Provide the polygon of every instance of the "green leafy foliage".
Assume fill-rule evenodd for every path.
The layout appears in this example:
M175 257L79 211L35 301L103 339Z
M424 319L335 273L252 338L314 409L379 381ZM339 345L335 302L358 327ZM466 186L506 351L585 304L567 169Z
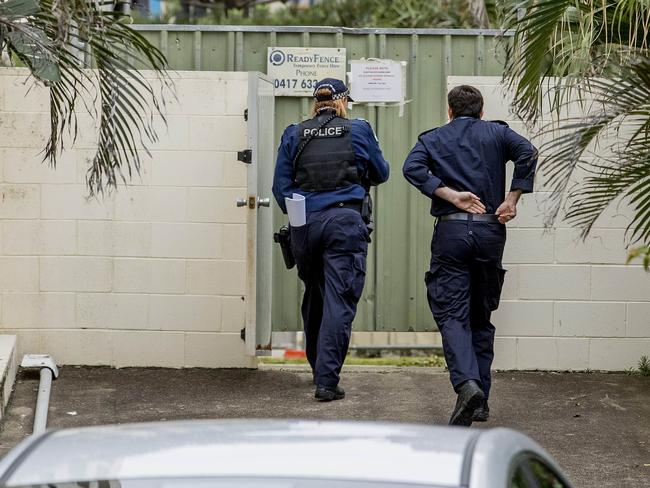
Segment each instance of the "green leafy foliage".
M552 106L558 112L562 103L572 97L574 88L583 88L588 80L601 75L613 75L621 64L632 60L634 56L647 50L650 30L650 3L645 0L615 0L607 3L594 0L526 0L512 6L505 14L504 27L514 31L514 38L505 44L507 56L506 60L505 79L515 92L515 107L524 119L535 120L541 115L544 96L552 88L539 83L542 77L563 77L561 88L554 93Z
M568 221L581 228L585 237L607 208L620 202L630 203L635 212L628 229L629 241L646 245L650 242L650 85L650 1L616 0L610 2L553 0L534 0L517 4L525 10L512 9L506 17L505 27L514 29L514 39L506 44L505 82L514 91L514 106L516 113L533 126L550 107L552 120L541 125L541 132L549 141L541 147L542 159L540 167L553 192L549 207L547 224L552 223L562 212ZM580 111L579 117L567 115Z
M111 188L140 170L140 155L149 143L157 139L154 123L154 114L164 120L164 94L156 90L139 69L150 69L154 71L162 88L172 88L166 72L167 62L161 52L125 22L125 17L121 13L101 11L98 3L82 0L10 0L0 5L0 48L6 48L12 56L29 68L37 81L45 84L50 90L51 129L44 158L54 167L65 146L73 144L78 134L77 114L81 111L88 112L97 124L97 149L87 173L87 182L91 196Z
M54 44L41 30L25 24L20 30L11 30L7 32L4 38L16 56L20 60L30 67L33 73L37 78L51 82L61 82L61 74L54 57L48 53L54 49ZM43 51L42 46L47 46L47 50Z
M322 0L308 8L290 3L282 8L270 8L266 5L258 5L247 10L241 9L226 9L223 2L215 2L211 7L211 13L186 19L181 13L181 3L177 3L176 7L166 18L149 20L155 22L159 21L181 23L194 22L203 24L254 25L322 25L353 28L368 27L439 28L468 28L477 26L468 7L468 0ZM495 12L495 2L491 1L487 3L489 12ZM147 22L147 18L138 18L138 22Z
M9 19L18 20L23 18L26 16L35 14L39 11L39 6L37 0L8 0L5 2L0 4L0 15L6 19L11 20Z
M646 356L642 356L639 361L638 368L639 373L643 376L650 377L650 359Z

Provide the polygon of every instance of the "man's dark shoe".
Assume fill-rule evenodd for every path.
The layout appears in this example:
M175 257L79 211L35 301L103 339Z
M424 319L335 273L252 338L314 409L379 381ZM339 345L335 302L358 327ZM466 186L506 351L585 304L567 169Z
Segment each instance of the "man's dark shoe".
M489 408L488 403L486 398L481 405L475 410L472 420L476 422L486 422L489 418Z
M337 386L334 389L318 386L315 392L315 396L316 400L323 402L328 402L330 401L343 399L345 396L345 391L341 387Z
M485 396L482 390L476 381L472 380L468 380L459 388L457 402L449 422L449 425L471 426L474 413L477 408L483 404Z

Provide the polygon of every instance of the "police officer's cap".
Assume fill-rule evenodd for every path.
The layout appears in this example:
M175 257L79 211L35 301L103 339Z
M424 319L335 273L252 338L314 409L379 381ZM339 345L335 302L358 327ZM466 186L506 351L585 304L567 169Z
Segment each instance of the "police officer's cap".
M319 81L316 85L314 91L314 99L318 102L333 100L342 99L347 97L349 101L353 101L348 94L350 93L348 88L342 80L331 78L326 78ZM332 94L321 94L317 95L317 92L323 88L329 88Z

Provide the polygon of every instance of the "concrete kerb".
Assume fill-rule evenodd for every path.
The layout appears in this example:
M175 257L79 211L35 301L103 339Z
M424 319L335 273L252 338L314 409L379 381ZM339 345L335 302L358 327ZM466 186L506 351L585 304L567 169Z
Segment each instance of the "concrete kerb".
M344 365L343 374L374 373L416 373L430 375L449 375L448 370L443 367L421 366L368 365ZM615 375L623 373L630 374L627 370L618 371L598 370L581 371L571 370L554 370L532 369L492 369L492 374L500 373L505 374L511 373L515 374L534 374L538 373L552 375L575 374L581 374L588 375L590 374ZM296 364L260 363L257 369L260 371L273 371L299 373L311 373L311 367L307 364Z
M437 367L407 366L377 365L345 365L344 370L345 374L366 373L408 373L439 374L447 374L446 368ZM311 369L309 365L305 364L265 364L261 363L257 368L261 371L280 371L298 373L311 373Z
M13 390L17 372L16 339L16 335L0 335L0 418L3 418Z

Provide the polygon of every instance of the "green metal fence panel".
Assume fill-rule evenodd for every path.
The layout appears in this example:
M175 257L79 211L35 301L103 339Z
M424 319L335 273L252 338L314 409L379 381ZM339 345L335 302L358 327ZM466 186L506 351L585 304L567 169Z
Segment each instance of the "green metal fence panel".
M354 29L315 27L141 25L136 27L166 54L172 68L180 70L255 71L266 72L267 47L345 47L348 60L375 57L407 61L407 104L401 117L398 108L360 105L354 107L351 116L366 118L375 129L385 156L391 164L391 179L374 192L376 229L369 250L366 286L354 325L356 331L427 331L437 329L427 305L423 278L429 262L430 243L434 223L429 213L429 200L405 182L401 174L402 163L420 132L446 123L446 76L451 75L498 75L502 74L503 56L497 36L503 36L503 32L488 30L415 29ZM299 330L301 326L300 312L301 286L295 272L285 270L280 253L276 250L273 265L273 330ZM284 127L309 117L310 100L306 98L278 97L276 101L275 139L278 143ZM276 207L273 217L277 227L286 219Z

